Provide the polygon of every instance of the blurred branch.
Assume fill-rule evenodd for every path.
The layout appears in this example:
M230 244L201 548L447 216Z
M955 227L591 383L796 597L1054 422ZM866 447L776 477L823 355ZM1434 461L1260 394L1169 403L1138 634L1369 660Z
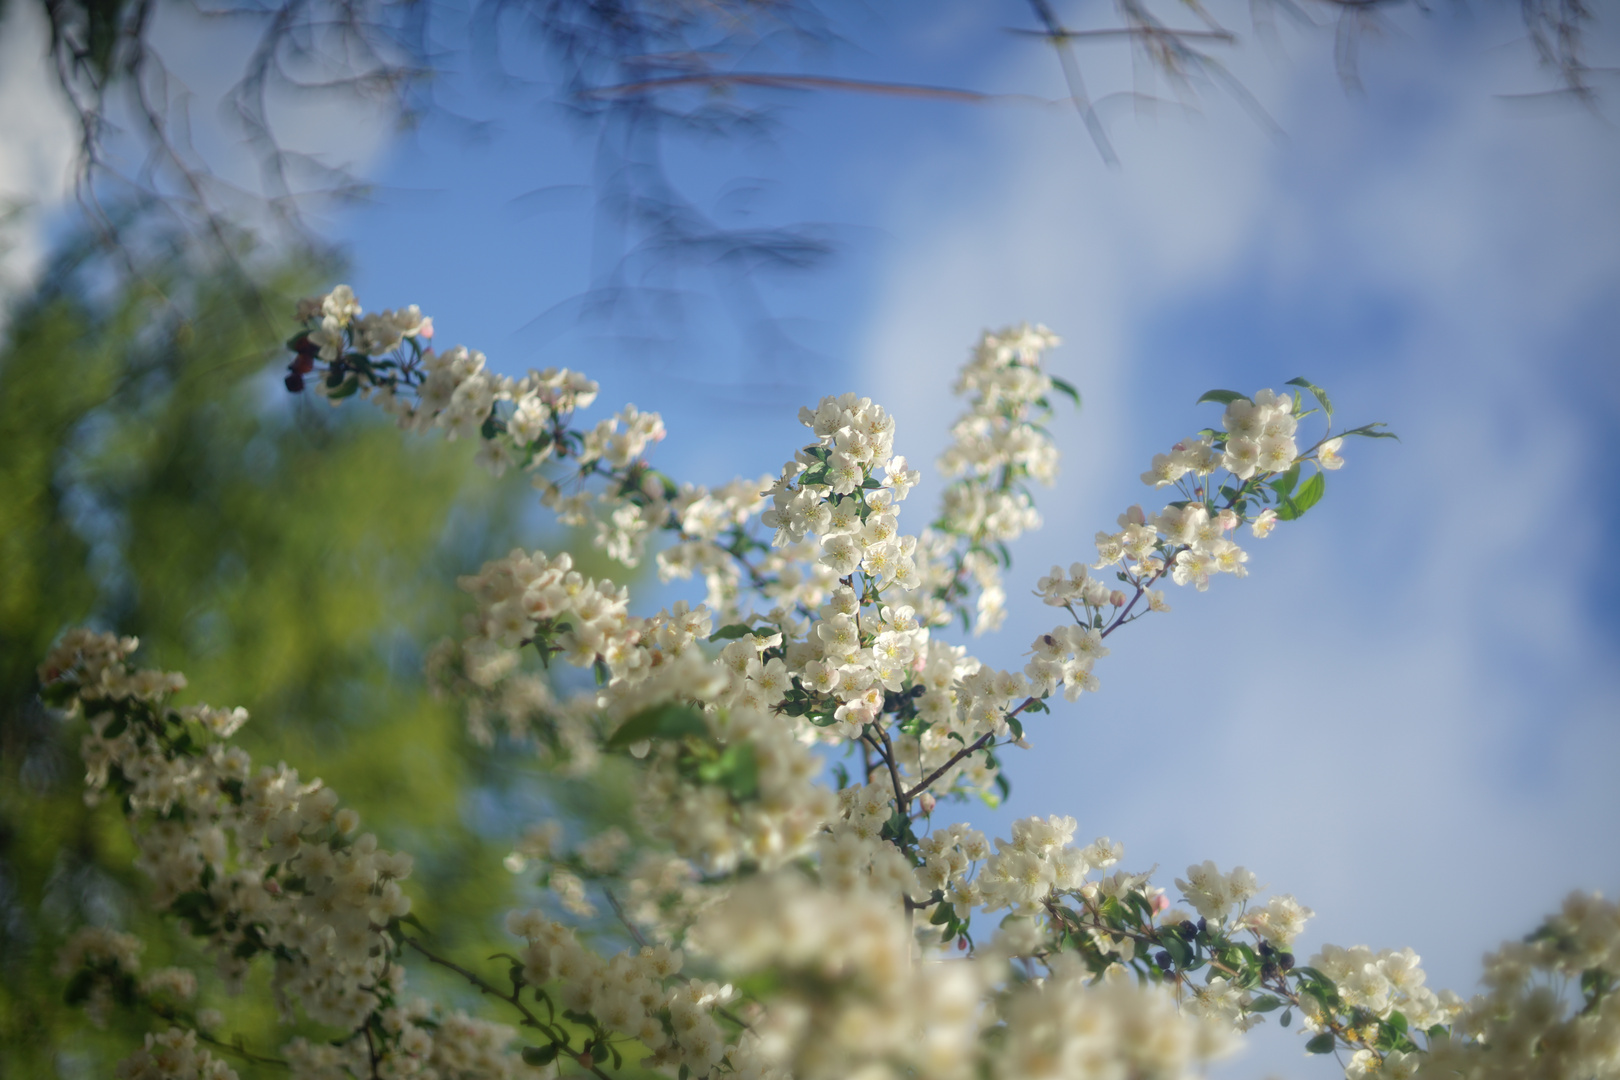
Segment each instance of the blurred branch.
M1055 47L1071 98L1101 156L1109 166L1118 166L1118 158L1087 95L1079 64L1072 48L1073 34L1065 28L1047 0L1029 0L1037 18L1044 25L1044 35Z
M969 103L978 103L1014 99L1033 100L1021 95L993 94L956 88L808 75L735 72L731 73L711 72L700 74L665 77L603 87L588 92L589 96L604 98L643 93L685 86L704 86L715 88L738 86L784 89L829 90L888 96L941 99Z
M453 116L436 92L439 80L466 56L485 77L563 107L595 140L598 258L580 313L622 315L630 304L666 304L680 293L658 278L691 267L708 269L747 306L761 307L750 273L763 267L798 269L814 265L832 250L824 235L801 224L733 229L696 205L667 172L662 154L671 137L757 138L770 135L770 107L724 91L783 90L850 93L974 104L1039 98L957 86L773 69L771 63L840 43L838 25L812 0L483 0L457 12L425 0L218 0L190 10L204 19L256 27L241 71L224 96L225 110L257 168L257 187L226 181L193 146L188 93L166 64L153 34L161 0L39 0L49 22L52 69L74 115L79 150L75 190L93 228L127 273L138 273L142 261L175 253L163 234L191 237L234 276L252 278L241 260L253 234L267 232L314 252L323 248L309 208L362 199L370 189L360 176L293 147L274 119L279 101L356 102L407 125L430 115ZM1241 43L1195 0L1173 5L1198 20L1193 27L1171 27L1148 0L1116 0L1117 25L1076 28L1064 22L1060 0L1028 0L1035 26L1011 31L1052 44L1071 101L1101 159L1115 167L1120 161L1087 87L1078 45L1126 43L1189 102L1209 87L1231 96L1265 129L1280 134L1278 124L1211 50ZM1563 92L1591 105L1597 97L1583 45L1594 14L1589 0L1520 0L1520 13L1540 62L1555 72ZM1380 25L1382 13L1417 0L1253 0L1256 31L1265 34L1274 8L1313 26L1309 5L1335 14L1333 59L1345 86L1358 88L1360 42ZM439 23L448 17L451 35L468 34L468 45L441 45ZM1154 97L1141 89L1129 95L1141 103Z

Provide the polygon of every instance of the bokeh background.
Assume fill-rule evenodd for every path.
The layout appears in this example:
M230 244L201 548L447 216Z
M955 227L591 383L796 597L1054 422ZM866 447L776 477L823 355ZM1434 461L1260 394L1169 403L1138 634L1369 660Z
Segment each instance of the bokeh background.
M1603 485L1620 431L1620 143L1604 100L1553 93L1514 4L1386 12L1367 25L1348 81L1339 29L1228 5L1210 9L1244 41L1221 55L1231 79L1180 92L1124 44L1083 43L1084 73L1110 146L1101 150L1074 112L1058 61L1018 2L826 5L831 34L754 44L739 66L988 93L976 105L935 95L729 87L718 100L747 123L673 132L650 146L595 120L544 79L543 55L513 38L505 69L451 62L419 124L400 132L386 104L289 96L278 108L281 137L373 183L364 201L312 203L308 225L347 262L289 262L277 286L288 296L349 280L369 308L418 303L435 318L438 343L481 347L499 371L578 367L603 383L598 411L629 401L666 417L660 467L705 484L775 471L798 443L797 407L852 388L898 415L897 447L925 469L912 528L940 488L930 465L956 412L949 380L980 330L1030 319L1063 335L1050 367L1083 391L1084 409L1058 419L1062 477L1041 502L1045 528L1015 544L1007 630L973 643L987 662L1010 667L1052 617L1028 592L1049 565L1093 558L1092 534L1153 493L1136 479L1153 454L1216 418L1203 390L1275 387L1300 374L1329 389L1344 420L1389 422L1401 442L1354 442L1321 507L1252 546L1249 578L1171 594L1174 612L1121 633L1098 671L1104 689L1029 726L1034 751L1011 755L1012 801L964 811L987 830L1028 814L1069 813L1169 884L1192 861L1240 864L1317 910L1301 951L1325 942L1416 948L1434 984L1471 993L1483 950L1526 932L1573 887L1620 890L1620 576L1609 553L1620 515ZM38 58L44 24L16 2L0 27L0 188L34 205L12 230L4 394L7 494L7 692L26 695L27 672L67 609L142 633L218 698L271 718L258 749L323 772L404 847L464 853L435 880L467 884L474 924L503 903L497 859L522 813L572 796L527 791L467 746L449 709L423 702L413 668L422 643L455 623L448 578L514 542L564 543L535 516L524 484L478 480L460 451L288 404L271 369L217 360L255 355L253 320L216 301L211 346L133 391L82 390L130 362L105 356L120 310L150 311L146 293L110 294L91 257L71 258L78 212L64 192L75 136ZM177 8L160 27L176 76L194 91L198 144L221 175L252 177L253 161L211 112L250 37ZM49 787L62 828L31 841L34 879L61 883L75 793L27 772L15 713L8 715L7 815ZM1329 1075L1272 1024L1221 1075ZM636 218L656 203L671 221L694 211L723 233L686 244ZM1616 56L1620 22L1600 6L1585 43L1591 57ZM173 440L151 438L154 410L181 411ZM453 816L413 822L416 796L437 797ZM1109 11L1074 4L1072 26L1109 25ZM45 942L62 912L10 932ZM685 592L643 581L649 611Z

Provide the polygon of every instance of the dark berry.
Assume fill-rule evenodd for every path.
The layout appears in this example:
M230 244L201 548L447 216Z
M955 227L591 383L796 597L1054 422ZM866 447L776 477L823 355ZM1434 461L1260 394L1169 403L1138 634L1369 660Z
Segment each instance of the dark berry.
M291 392L296 393L301 392L304 387L304 381L301 375L294 371L285 377L284 383L287 389Z

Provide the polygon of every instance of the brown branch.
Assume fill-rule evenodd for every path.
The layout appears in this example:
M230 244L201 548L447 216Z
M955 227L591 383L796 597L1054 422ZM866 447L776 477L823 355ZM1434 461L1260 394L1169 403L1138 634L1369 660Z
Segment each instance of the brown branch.
M960 750L905 794L908 801L923 793L932 784L958 763L969 755L987 747L994 737L994 732L988 732L973 743Z
M610 888L604 887L604 892L616 916L639 947L646 947L648 943L638 928L629 920L616 896Z
M289 1067L290 1063L283 1059L254 1053L246 1049L245 1045L227 1042L205 1032L198 1027L194 1020L172 1009L147 1001L146 1004L155 1015L171 1023L186 1023L199 1041L237 1056L246 1061L255 1064L271 1065L283 1068Z
M1045 29L1047 39L1051 41L1057 50L1061 67L1074 104L1098 151L1110 167L1118 167L1119 160L1088 97L1078 62L1071 47L1072 32L1066 29L1047 0L1030 0L1031 5Z
M959 88L800 74L777 74L754 72L710 72L647 79L601 87L583 92L582 96L596 98L626 97L648 92L691 86L723 87L745 86L775 89L824 90L952 101L974 104L1013 100L1039 101L1026 95L993 94Z
M521 1001L519 989L515 987L511 994L505 993L480 976L448 959L434 954L414 938L404 934L401 939L431 962L444 967L460 975L481 991L508 1003L518 1010L525 1018L525 1025L543 1032L560 1051L565 1051L580 1065L602 1080L614 1079L593 1062L588 1065L574 1053L565 1034L559 1038L554 1025L542 1022Z
M1108 39L1127 37L1212 39L1227 43L1236 43L1237 39L1231 32L1223 30L1180 30L1151 26L1099 29L1079 31L1061 29L1056 33L1046 30L1010 29L1011 33L1054 40L1073 40L1078 41Z

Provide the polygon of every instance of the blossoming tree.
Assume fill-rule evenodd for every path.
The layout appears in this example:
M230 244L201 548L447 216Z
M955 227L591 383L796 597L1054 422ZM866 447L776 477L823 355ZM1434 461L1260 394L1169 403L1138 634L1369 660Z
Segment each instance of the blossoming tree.
M581 575L568 554L517 550L459 581L474 603L465 638L437 646L428 662L433 683L464 701L472 737L489 740L498 726L536 746L542 766L587 776L612 761L637 773L637 821L567 846L555 822L534 822L506 862L550 887L555 907L510 914L511 950L491 959L442 955L412 913L409 854L383 850L333 790L285 765L258 768L232 740L245 710L173 703L184 676L132 666L136 642L83 630L67 633L40 669L45 698L82 727L88 799L116 799L129 821L155 906L189 927L237 989L263 964L284 1017L320 1024L328 1037L252 1049L231 1036L187 969L141 970L139 940L101 927L81 930L59 958L70 1001L149 1011L155 1030L119 1067L123 1078L229 1078L245 1063L310 1078L608 1076L898 1078L1174 1077L1196 1071L1266 1019L1301 1031L1306 1052L1336 1056L1348 1076L1620 1076L1620 912L1601 897L1575 894L1531 936L1486 958L1486 993L1469 1001L1428 987L1413 950L1326 947L1307 959L1292 951L1311 910L1287 893L1263 897L1252 872L1202 863L1164 887L1123 867L1123 847L1104 837L1080 845L1072 817L1024 817L1001 839L949 820L952 802L1005 790L1000 759L1055 702L1095 692L1116 631L1169 610L1168 589L1246 575L1242 531L1259 540L1315 506L1350 437L1388 437L1380 424L1337 430L1328 394L1301 378L1292 393L1210 391L1220 421L1154 458L1142 482L1168 499L1155 513L1134 505L1095 538L1096 554L1034 582L1058 624L1035 633L1022 671L994 670L942 636L953 624L980 634L1004 622L1006 543L1039 524L1030 485L1054 482L1058 454L1042 425L1072 387L1041 370L1052 333L1025 325L981 338L955 384L966 405L939 465L950 481L931 525L905 533L900 511L917 480L882 406L846 393L800 410L808 435L777 475L707 488L669 478L648 457L666 432L659 416L629 407L586 428L575 419L598 396L596 383L567 369L497 377L471 349L431 350L432 324L414 308L367 314L345 286L301 307L286 388L329 399L367 398L410 430L475 440L489 469L530 471L546 507L629 567L651 555L663 580L702 578L704 600L636 614L626 587ZM483 992L478 1017L415 996L407 971L433 964ZM613 912L627 949L604 956L578 930L602 909Z

